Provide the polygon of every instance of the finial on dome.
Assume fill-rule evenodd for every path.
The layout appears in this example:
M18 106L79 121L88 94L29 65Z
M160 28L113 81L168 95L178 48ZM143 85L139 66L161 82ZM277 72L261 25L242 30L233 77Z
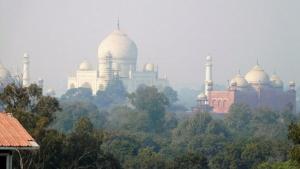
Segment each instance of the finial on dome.
M259 65L259 58L257 56L256 64Z
M240 69L238 69L238 74L241 75Z
M117 23L117 29L120 30L120 23L119 18L118 16Z

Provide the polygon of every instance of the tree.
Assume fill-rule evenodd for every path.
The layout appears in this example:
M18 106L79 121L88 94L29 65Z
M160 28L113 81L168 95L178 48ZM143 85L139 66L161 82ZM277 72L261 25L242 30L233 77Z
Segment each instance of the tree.
M229 113L225 115L225 123L233 132L237 133L244 133L246 136L248 132L249 134L249 124L252 116L252 112L249 106L243 104L237 105L239 104L235 104L230 107Z
M175 158L173 164L170 168L175 169L209 169L208 164L208 160L202 155L190 152L188 153L187 153Z
M121 168L119 163L112 155L103 153L100 147L103 141L103 133L95 130L89 119L84 118L79 120L74 128L74 132L67 135L61 133L56 130L49 127L51 123L55 119L54 112L60 111L59 103L55 98L47 96L43 96L40 88L36 85L31 85L28 87L23 88L22 86L12 85L8 85L0 95L0 99L4 106L7 112L11 112L32 135L40 146L40 148L38 152L21 151L22 160L25 168L43 168L47 169L58 168L68 168L73 169L82 167L94 169L99 168ZM19 169L19 162L14 161L14 166Z
M162 93L158 92L157 88L153 87L142 86L137 89L135 93L131 94L129 97L131 101L132 105L136 107L138 111L143 111L147 113L150 120L151 124L150 128L154 129L155 132L160 132L163 124L164 124L165 108L169 103L167 97Z
M16 84L12 84L5 87L4 91L0 95L0 99L4 106L6 112L10 112L21 122L23 126L36 136L35 134L38 134L39 130L42 130L50 124L54 119L54 112L60 110L59 103L56 99L51 97L42 95L42 90L35 84L33 84L28 87L23 88L23 87L15 85Z
M251 168L256 168L258 164L259 164L264 161L266 161L269 156L270 156L270 152L271 148L269 144L265 144L265 142L254 141L256 142L246 144L242 149L241 158L244 162L246 166L251 166Z
M94 128L92 122L87 118L83 117L76 122L74 132L67 136L63 152L65 156L64 159L65 163L61 164L61 168L68 168L72 169L83 168L95 169L102 168L112 168L117 169L121 167L118 161L110 154L105 153L101 150L101 146L103 141L103 132L97 132Z
M147 132L151 131L149 128L150 124L150 120L145 112L139 112L136 110L127 106L117 106L112 109L109 114L108 119L108 124L106 128L121 131L125 131L123 130L134 132Z
M115 135L110 138L109 138L103 143L102 148L105 153L113 154L119 161L123 163L128 160L132 158L132 156L136 156L138 153L140 147L140 143L136 140L135 139L125 135Z
M299 169L299 165L296 163L292 161L287 161L285 162L281 162L273 163L265 162L260 164L257 168L258 169Z
M195 114L189 118L181 122L178 126L174 131L173 133L174 141L179 142L183 141L184 142L195 136L199 136L205 134L208 124L213 120L210 114L208 113L197 113Z
M287 127L281 119L280 114L279 112L276 112L269 109L257 109L257 110L253 112L252 118L250 124L251 129L253 134L253 136L258 137L271 138L269 139L275 138L279 140L284 140L286 139L287 131Z
M136 169L165 169L167 166L166 160L159 154L153 151L152 149L148 148L142 148L144 149L140 149L138 154L136 158L125 163L125 168Z
M111 81L111 82L106 88L103 92L99 90L96 95L94 101L95 103L99 108L104 107L108 107L112 105L113 104L120 104L125 102L127 97L127 92L124 86L122 81L118 79L115 79Z
M74 88L67 90L65 94L62 95L60 99L63 101L80 101L91 102L93 99L93 94L91 89L89 88L85 88L82 87L78 88Z
M33 84L28 87L24 87L12 84L5 87L4 91L0 95L0 99L4 106L6 112L11 112L31 134L40 145L40 149L38 153L21 152L23 157L24 167L29 168L33 166L32 168L41 168L41 166L48 166L50 169L50 163L55 162L59 163L59 159L55 158L62 158L61 150L61 146L63 142L64 136L54 130L48 128L50 124L54 119L54 112L60 110L59 103L56 99L51 97L42 95L42 89L37 86L38 85ZM52 151L51 147L54 149Z
M290 150L290 155L291 159L295 161L299 164L300 164L300 124L291 123L291 125L289 127L288 132L289 130L288 134L288 138L294 143L294 147Z
M98 110L97 106L92 103L93 102L75 101L69 101L65 102L61 102L62 108L62 110L55 113L57 119L53 122L52 127L61 131L68 132L70 132L73 128L76 121L82 117L86 117L89 118L95 127L96 128L103 128L106 124L107 112Z
M178 96L176 91L172 88L168 86L164 88L162 92L163 92L163 93L168 99L170 103L170 104L174 104L177 100L178 102Z

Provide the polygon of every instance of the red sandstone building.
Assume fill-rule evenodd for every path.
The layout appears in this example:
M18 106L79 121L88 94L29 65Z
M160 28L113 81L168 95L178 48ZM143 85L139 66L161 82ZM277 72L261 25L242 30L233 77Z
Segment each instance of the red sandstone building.
M213 90L212 75L212 66L211 57L207 57L206 72L205 89L205 93L200 94L198 97L198 105L193 111L211 111L215 113L228 113L229 109L232 104L245 104L249 106L253 109L258 108L268 108L272 110L277 111L291 110L296 113L296 97L295 82L291 81L287 90L284 90L284 84L278 75L274 74L270 77L258 64L251 69L244 77L240 73L233 78L230 82L228 89L223 91L217 91Z

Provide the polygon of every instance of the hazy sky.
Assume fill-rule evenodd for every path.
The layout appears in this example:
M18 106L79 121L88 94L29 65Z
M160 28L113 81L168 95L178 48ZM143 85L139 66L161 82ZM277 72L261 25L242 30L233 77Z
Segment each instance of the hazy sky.
M240 70L244 74L256 63L257 57L262 66L271 74L276 71L286 83L290 80L294 80L300 85L300 68L300 0L294 0L172 0L47 0L0 0L0 62L13 72L21 68L22 56L24 52L28 52L31 58L31 71L32 79L36 80L40 77L44 78L46 87L54 88L59 93L66 89L68 76L75 72L80 62L85 59L93 63L95 69L97 62L97 50L100 43L106 36L116 28L116 23L119 15L121 29L125 32L136 42L139 51L138 58L138 65L140 69L145 62L151 62L159 65L161 77L166 73L171 83L177 87L186 87L200 88L204 78L204 68L205 56L209 54L213 57L215 83L224 84Z

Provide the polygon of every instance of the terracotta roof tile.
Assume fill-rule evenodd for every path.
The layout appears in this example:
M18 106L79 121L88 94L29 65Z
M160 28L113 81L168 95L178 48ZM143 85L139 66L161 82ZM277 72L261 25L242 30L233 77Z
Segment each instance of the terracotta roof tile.
M38 146L35 142L34 140L29 134L23 127L18 120L8 113L0 112L0 150L2 146L7 148L12 147L19 148L17 147L24 148L26 147L31 148L38 148Z

